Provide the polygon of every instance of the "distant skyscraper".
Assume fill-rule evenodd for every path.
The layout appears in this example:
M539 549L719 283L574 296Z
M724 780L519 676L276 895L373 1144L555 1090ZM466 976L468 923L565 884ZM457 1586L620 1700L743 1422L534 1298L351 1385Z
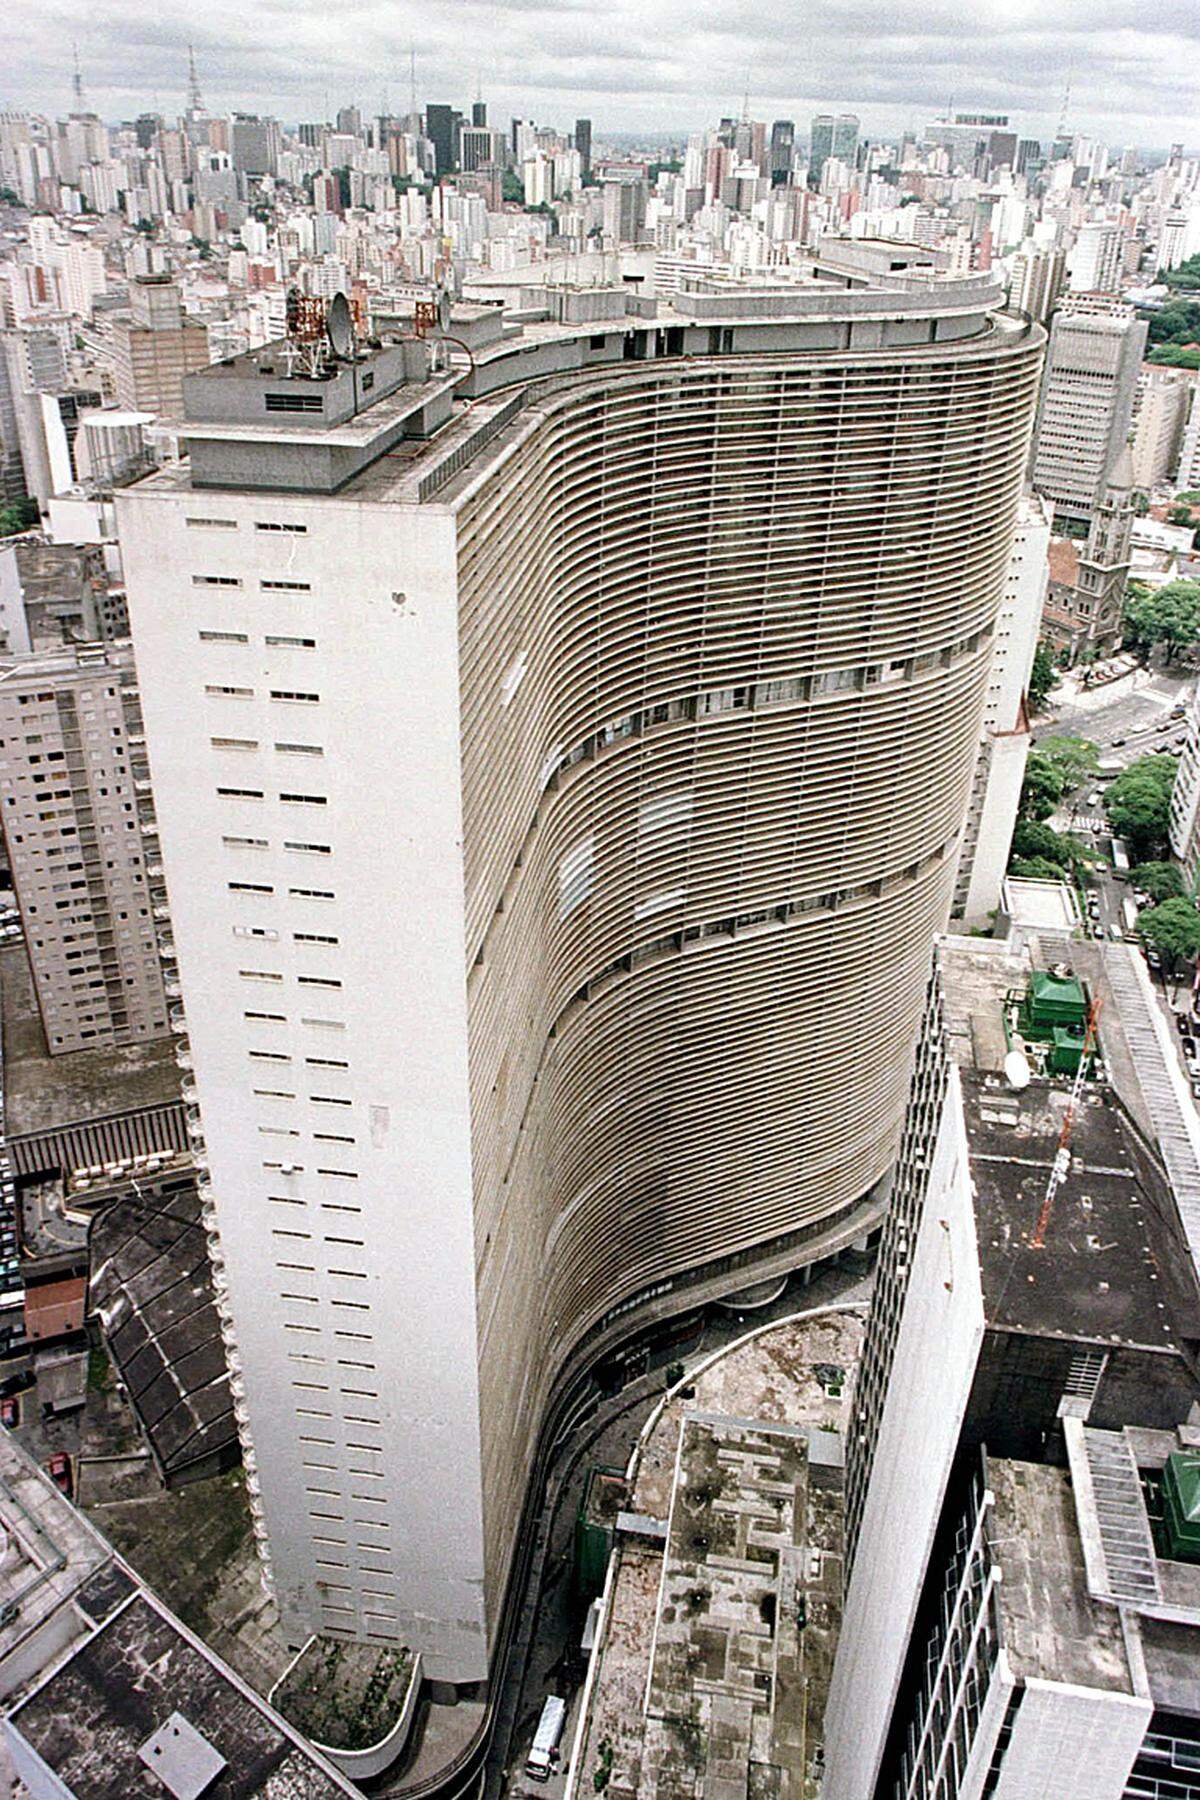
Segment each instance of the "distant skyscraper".
M823 1256L871 1228L896 1145L931 939L949 910L1042 353L1042 337L999 313L1000 288L943 278L887 289L897 247L861 241L828 262L857 285L751 291L724 288L615 312L612 291L577 295L568 321L506 332L499 313L473 323L474 368L431 379L426 348L408 334L314 380L274 346L194 378L187 462L116 497L206 1177L205 1193L258 1535L290 1640L315 1632L418 1649L430 1678L473 1683L487 1675L539 1440L555 1395L638 1323ZM539 404L513 410L528 381Z
M834 120L831 154L851 168L855 166L858 144L860 122L857 116L848 114L841 114Z
M592 121L586 118L580 118L575 121L574 134L574 146L581 158L581 175L584 180L589 179L591 172L592 146Z
M825 162L833 153L834 129L835 122L832 115L821 114L814 117L810 128L809 181L811 186L818 187Z
M230 123L229 138L229 151L233 169L241 175L256 177L278 173L279 128L277 120L235 112Z
M1093 222L1081 226L1068 257L1071 290L1084 293L1118 293L1123 270L1124 235L1118 225L1101 222Z
M456 114L454 109L448 105L433 103L425 108L426 134L434 146L435 160L435 175L439 177L452 171L456 162Z
M484 129L487 125L487 104L481 100L477 100L472 103L472 113L471 122L473 127Z
M773 183L781 183L787 180L791 172L794 150L795 124L790 120L777 120L772 125L770 143L770 173Z
M1033 446L1032 481L1036 490L1051 501L1056 516L1067 522L1087 523L1102 494L1107 473L1128 438L1140 365L1149 326L1129 309L1114 303L1098 309L1062 305L1054 315Z
M1033 318L1044 323L1055 305L1065 277L1065 254L1064 250L1038 246L1027 241L1013 258L1010 297L1010 305L1016 310L1027 313Z

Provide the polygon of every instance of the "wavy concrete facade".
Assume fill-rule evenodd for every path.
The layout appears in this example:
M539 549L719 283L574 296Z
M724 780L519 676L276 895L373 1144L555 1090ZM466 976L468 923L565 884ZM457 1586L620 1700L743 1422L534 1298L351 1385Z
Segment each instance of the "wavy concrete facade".
M127 574L181 984L259 1532L289 1625L413 1642L435 1676L477 1680L494 1648L531 1463L547 1404L565 1368L651 1308L683 1304L701 1276L736 1288L770 1263L801 1263L864 1226L864 1201L894 1158L931 938L947 917L1043 349L1040 330L995 315L988 283L842 279L842 285L618 310L496 338L492 314L455 389L473 400L423 447L396 441L402 411L428 436L441 401L429 371L318 441L358 458L374 418L380 447L333 493L312 473L317 427L222 423L213 374L187 476L153 477L122 501ZM355 1273L373 1425L351 1435L337 1307ZM287 836L295 795L272 780L299 735L309 740L321 824ZM333 1173L353 1178L354 1249L322 1250ZM368 1444L381 1528L364 1538L353 1448ZM327 923L317 932L295 853L321 851ZM324 1155L332 1079L342 1114L340 1172ZM272 1002L245 1005L248 932ZM291 1162L263 1158L264 1119L292 1139ZM337 1018L314 1019L305 987L334 988ZM294 1071L338 1064L317 1096ZM308 1386L296 1387L297 1329L307 1335ZM252 839L229 822L263 802ZM262 1088L262 1059L278 1059L278 1085Z
M1036 377L1037 347L995 331L984 348L788 367L771 361L628 376L548 400L518 447L458 510L464 827L485 1471L516 1509L523 1461L548 1384L580 1333L623 1302L695 1267L804 1231L860 1201L893 1160L930 936L946 919ZM497 679L519 659L524 673L510 701ZM543 793L548 755L562 765Z

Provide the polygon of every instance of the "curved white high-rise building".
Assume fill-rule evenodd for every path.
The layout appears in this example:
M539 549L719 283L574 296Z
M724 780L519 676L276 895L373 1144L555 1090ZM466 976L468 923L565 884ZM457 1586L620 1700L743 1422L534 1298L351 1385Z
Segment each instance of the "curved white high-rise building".
M947 917L1042 355L1041 328L1003 316L989 280L935 280L908 266L911 249L863 245L788 289L694 291L666 305L614 293L554 293L516 329L493 308L460 309L452 327L471 364L432 373L426 343L383 344L312 379L277 345L189 382L188 467L156 475L120 496L121 528L177 968L208 1177L208 1212L261 1538L287 1628L410 1643L443 1680L479 1680L495 1647L531 1461L555 1387L643 1319L827 1253L874 1222L873 1190L894 1155L932 936Z

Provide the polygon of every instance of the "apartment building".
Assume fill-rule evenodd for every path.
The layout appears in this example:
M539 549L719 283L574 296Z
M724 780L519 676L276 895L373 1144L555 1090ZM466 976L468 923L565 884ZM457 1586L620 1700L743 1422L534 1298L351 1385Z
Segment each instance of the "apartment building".
M1025 495L1021 503L996 631L992 666L987 686L982 737L959 863L953 914L973 927L983 925L999 905L1032 733L1026 698L1049 580L1050 522L1046 508L1036 495Z
M147 870L137 802L139 790L148 787L141 749L141 721L132 655L127 645L70 647L0 660L0 819L25 933L46 1040L51 1054L143 1041L168 1034L163 980L154 933Z
M178 287L168 276L147 275L130 282L130 317L113 322L112 330L117 398L121 407L130 412L150 414L162 419L177 420L183 418L183 383L185 376L209 364L207 333L203 324L186 322Z
M552 1398L640 1324L824 1255L870 1230L896 1146L930 940L948 914L1041 364L1041 330L1002 314L991 278L887 280L907 247L854 244L854 282L809 279L782 290L709 287L654 304L616 290L547 290L542 321L514 331L494 308L456 308L452 331L473 350L469 374L448 371L412 336L310 374L279 344L191 378L186 464L121 491L117 505L207 1182L205 1192L259 1541L288 1630L409 1644L438 1681L479 1680L496 1643L530 1472ZM862 1056L862 1019L898 1056Z
M1053 318L1035 429L1031 468L1032 485L1052 506L1056 522L1084 526L1101 498L1106 476L1129 437L1139 369L1147 338L1148 324L1118 302L1086 296L1061 306Z
M1146 492L1172 479L1180 462L1184 434L1195 385L1187 371L1147 369L1144 376L1132 447L1134 477L1137 487Z

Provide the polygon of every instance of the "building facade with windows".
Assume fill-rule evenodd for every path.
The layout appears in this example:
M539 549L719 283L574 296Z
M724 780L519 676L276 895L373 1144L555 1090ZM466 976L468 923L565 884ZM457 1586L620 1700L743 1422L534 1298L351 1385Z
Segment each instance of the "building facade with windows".
M1001 316L990 280L874 281L859 245L853 286L815 278L788 291L707 289L655 304L612 291L547 294L545 323L506 333L494 309L461 308L451 330L473 348L470 374L438 368L412 339L310 381L270 349L193 378L188 468L158 473L117 498L207 1182L206 1196L259 1534L287 1628L410 1643L436 1678L470 1682L488 1670L541 1424L559 1387L643 1321L823 1255L871 1229L904 1112L905 1058L864 1056L862 1031L901 1047L916 1030L930 942L949 907L1042 352L1039 328Z
M1153 1462L1185 1446L1198 1390L1192 1353L1200 1264L1200 1126L1140 955L1128 945L948 938L939 947L918 1044L912 1087L855 1391L847 1464L846 1603L826 1715L826 1800L919 1795L1154 1794L1156 1789L1104 1785L1129 1769L1154 1712L1169 1711L1168 1656L1153 1707L1128 1666L1105 1660L1107 1645L1126 1641L1116 1615L1089 1626L1094 1610L1140 1597L1108 1582L1090 1557L1084 1594L1066 1601L1096 1522L1071 1526L1062 1504L1081 1455L1111 1518L1109 1473L1138 1497L1126 1426ZM1080 1756L1046 1785L1074 1732ZM1007 1468L1002 1529L988 1519ZM1098 1054L1085 1049L1088 1012L1099 1024ZM1176 1595L1200 1596L1200 1582L1183 1575ZM1166 1617L1169 1572L1152 1597ZM1013 1519L1028 1536L1028 1550L1014 1548ZM1182 1711L1200 1715L1198 1682ZM1003 1563L1006 1573L994 1605L988 1594ZM1135 1530L1149 1536L1143 1513L1131 1506ZM1118 1521L1113 1542L1134 1541Z
M168 1034L163 977L155 939L145 847L139 819L139 792L147 786L137 685L128 644L63 647L0 660L0 817L50 1054L141 1042Z

